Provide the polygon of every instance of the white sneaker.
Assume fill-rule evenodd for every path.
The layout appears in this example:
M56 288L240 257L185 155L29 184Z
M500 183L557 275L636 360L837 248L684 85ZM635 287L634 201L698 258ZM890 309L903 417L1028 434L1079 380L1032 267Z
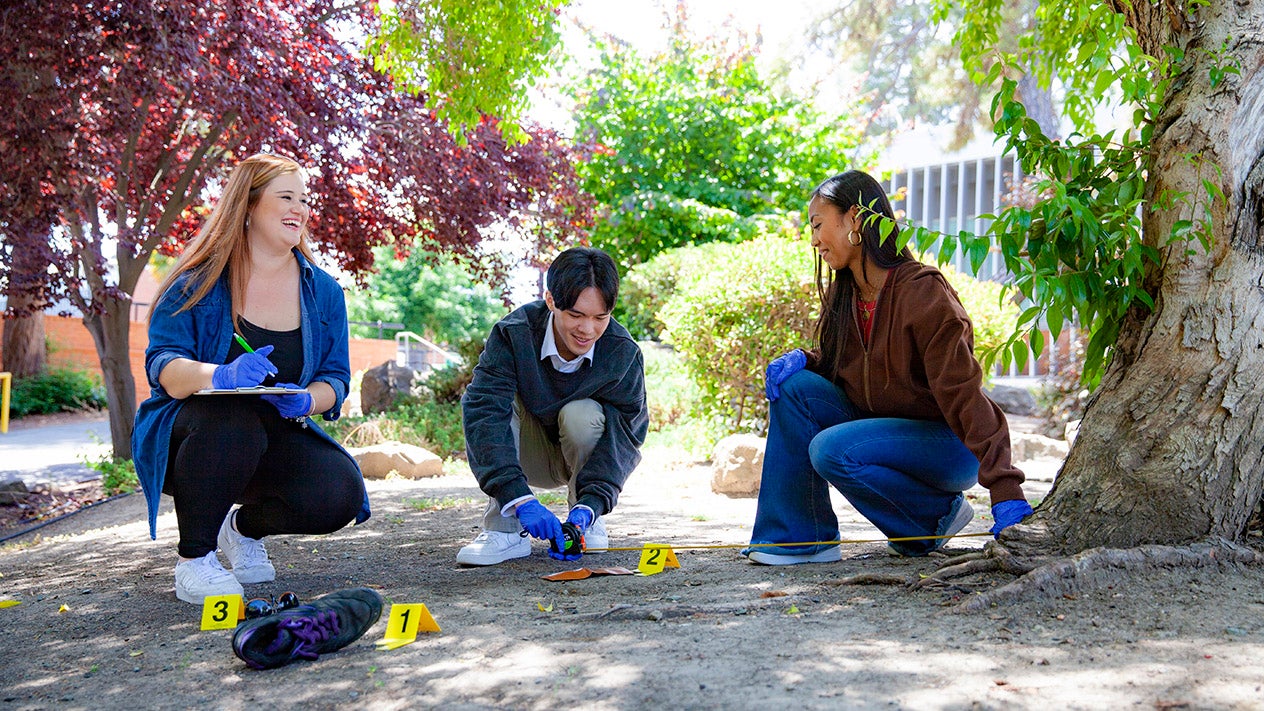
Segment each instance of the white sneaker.
M599 516L584 534L585 550L586 553L591 550L593 555L603 553L608 546L609 542L607 531L603 520Z
M175 590L177 598L186 602L201 605L206 597L218 595L245 595L242 586L238 580L222 566L216 556L215 551L211 551L205 557L179 562L175 568Z
M751 562L764 565L790 565L812 563L820 563L837 562L841 560L841 550L837 545L812 554L778 554L757 550L752 550L747 553L747 557Z
M529 539L517 533L512 533L484 530L472 542L461 548L456 557L457 563L462 565L483 566L499 564L507 560L529 556L531 552L531 544Z
M218 534L217 541L220 550L224 552L232 569L232 575L241 583L261 583L275 580L275 569L261 540L246 537L235 530L232 523L235 518L236 510L232 510L226 517Z

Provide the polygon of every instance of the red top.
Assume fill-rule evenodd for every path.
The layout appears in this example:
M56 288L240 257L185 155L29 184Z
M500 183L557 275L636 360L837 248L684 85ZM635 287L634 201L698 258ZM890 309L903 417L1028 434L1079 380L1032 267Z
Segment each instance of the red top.
M865 346L868 347L873 325L873 318L877 305L877 300L871 301L866 301L857 299L858 309L859 321L863 340Z

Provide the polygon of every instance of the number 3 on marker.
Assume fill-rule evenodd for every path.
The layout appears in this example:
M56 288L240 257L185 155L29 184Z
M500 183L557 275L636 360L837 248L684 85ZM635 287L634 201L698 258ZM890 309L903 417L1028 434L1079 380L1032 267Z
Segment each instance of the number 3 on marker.
M204 599L201 626L201 630L226 629L234 629L240 619L243 608L242 596L238 595L222 595L220 596L209 596Z

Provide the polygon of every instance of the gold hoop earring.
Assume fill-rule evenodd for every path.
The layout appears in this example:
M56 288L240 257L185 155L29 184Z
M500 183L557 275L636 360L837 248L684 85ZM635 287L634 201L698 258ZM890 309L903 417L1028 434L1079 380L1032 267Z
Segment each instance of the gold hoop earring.
M863 240L860 234L857 231L853 230L849 232L848 239L849 244L853 246L859 246Z

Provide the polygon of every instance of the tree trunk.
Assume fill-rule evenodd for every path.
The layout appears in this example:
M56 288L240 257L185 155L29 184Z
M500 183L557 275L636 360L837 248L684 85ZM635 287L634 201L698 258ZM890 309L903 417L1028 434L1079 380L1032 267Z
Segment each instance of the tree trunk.
M105 295L99 301L105 308L104 313L90 314L84 317L83 322L93 337L105 381L113 452L115 459L131 459L131 439L135 418L136 403L135 384L130 365L129 299Z
M1 369L11 373L14 378L18 379L30 377L40 374L46 366L46 352L44 315L37 311L23 316L12 316L5 319L3 326L3 364ZM18 299L10 297L9 304L13 307Z
M12 373L14 378L24 378L37 375L44 371L46 364L45 330L42 310L48 305L44 295L45 271L48 267L47 261L34 254L26 235L13 235L6 291L8 316L4 321L3 344L3 370ZM30 229L37 221L29 219L16 222L18 231ZM35 229L47 236L49 232L49 221L45 220Z
M1264 42L1258 42L1258 18L1264 17L1264 0L1254 0L1203 6L1193 18L1168 14L1169 3L1120 3L1146 52L1160 57L1162 44L1184 47L1188 62L1172 85L1151 146L1155 162L1146 188L1151 205L1164 196L1187 194L1186 200L1172 209L1144 211L1144 242L1161 250L1163 262L1148 275L1150 293L1157 297L1154 311L1138 311L1123 325L1112 361L1083 419L1080 432L1055 486L1032 523L1047 525L1050 547L1068 553L1098 546L1125 547L1148 543L1178 543L1214 536L1239 538L1264 489L1264 311ZM1207 250L1196 242L1163 247L1177 220L1209 221L1214 240ZM1227 74L1216 87L1210 80L1217 61L1210 53L1226 41L1242 75ZM1224 191L1224 199L1209 196L1204 179Z

